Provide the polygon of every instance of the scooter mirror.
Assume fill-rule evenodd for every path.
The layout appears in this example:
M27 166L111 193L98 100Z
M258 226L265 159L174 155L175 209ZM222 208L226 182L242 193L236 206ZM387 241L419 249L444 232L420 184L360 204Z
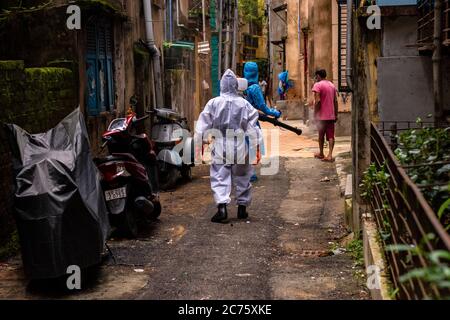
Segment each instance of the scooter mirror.
M134 107L138 104L138 101L136 96L132 96L130 99L130 105Z

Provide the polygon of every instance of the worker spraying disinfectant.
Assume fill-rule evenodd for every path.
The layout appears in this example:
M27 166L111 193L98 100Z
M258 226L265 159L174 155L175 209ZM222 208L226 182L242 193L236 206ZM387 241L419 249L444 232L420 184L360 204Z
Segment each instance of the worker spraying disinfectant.
M275 117L273 118L277 119L281 117L281 112L273 108L269 108L266 104L262 90L259 84L259 72L257 63L253 62L246 62L244 68L244 77L247 79L249 88L245 91L246 98L251 105L258 110L268 116ZM251 180L253 182L257 180L256 171L254 171L252 175ZM261 146L260 154L264 154L263 146Z
M252 160L249 155L254 154L262 136L260 128L257 124L258 118L258 112L252 105L238 94L238 80L233 71L227 70L222 77L220 87L221 91L220 96L209 101L201 114L195 128L196 142L200 140L204 142L208 141L214 143L211 154L212 160L210 169L211 185L215 201L218 207L217 213L212 217L211 222L221 223L228 219L227 206L231 201L232 183L235 187L236 200L238 207L238 219L248 219L247 208L252 201L250 179L253 173Z

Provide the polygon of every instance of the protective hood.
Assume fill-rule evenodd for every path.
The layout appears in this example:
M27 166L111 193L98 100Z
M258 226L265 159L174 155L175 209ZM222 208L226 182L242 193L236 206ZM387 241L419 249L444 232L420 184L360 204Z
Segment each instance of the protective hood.
M229 70L226 70L222 77L220 85L221 85L221 94L236 95L237 95L238 85L238 81L236 76L232 70L228 69Z
M244 77L248 80L248 84L249 86L260 83L259 82L259 74L258 67L257 63L253 62L246 62L244 68Z
M284 83L288 83L289 76L288 75L288 71L285 71L283 72L278 75L278 79Z

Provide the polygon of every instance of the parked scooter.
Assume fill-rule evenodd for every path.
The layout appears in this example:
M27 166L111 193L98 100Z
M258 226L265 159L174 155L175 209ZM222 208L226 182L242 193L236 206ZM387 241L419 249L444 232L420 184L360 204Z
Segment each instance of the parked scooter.
M138 230L138 220L142 218L147 219L157 219L161 212L161 205L159 199L158 174L158 166L153 143L146 134L136 135L136 126L149 117L137 118L131 106L126 117L113 120L103 135L103 144L102 148L107 147L110 155L105 158L95 160L102 177L102 184L109 213L111 225L117 228L120 233L130 237L136 237Z
M187 123L187 119L182 117L179 113L167 108L159 108L147 112L156 117L152 130L152 138L156 145L158 152L157 158L159 163L159 180L161 189L164 190L172 189L176 184L179 176L189 181L191 180L191 169L194 165L194 142Z

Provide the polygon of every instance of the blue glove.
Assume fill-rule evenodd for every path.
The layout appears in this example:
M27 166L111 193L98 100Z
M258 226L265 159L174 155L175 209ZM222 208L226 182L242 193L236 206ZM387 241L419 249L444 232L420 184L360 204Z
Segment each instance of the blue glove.
M277 119L281 117L282 113L283 112L274 109L273 111L274 113L274 117Z

